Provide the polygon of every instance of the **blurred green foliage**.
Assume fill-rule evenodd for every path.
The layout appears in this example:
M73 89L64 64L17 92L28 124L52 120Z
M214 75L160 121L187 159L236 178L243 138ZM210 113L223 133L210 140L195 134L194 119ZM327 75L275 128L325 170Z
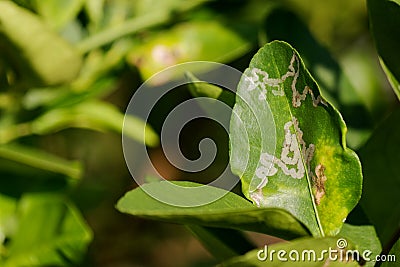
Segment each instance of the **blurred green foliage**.
M154 246L161 235L163 240L183 241L165 233L170 228L145 221L127 219L114 211L113 205L122 192L133 186L121 155L120 138L124 116L123 111L136 88L147 78L158 71L177 63L194 60L208 60L226 63L243 71L258 48L273 39L284 39L298 49L308 67L322 88L324 96L330 99L341 112L349 127L349 146L355 149L361 148L373 131L393 109L397 102L380 67L368 28L368 16L365 1L331 0L327 1L275 0L221 0L217 1L197 0L59 0L0 0L0 266L78 266L114 266L118 264L160 266L187 266L194 263L190 258L180 262L169 250L160 257L160 247ZM165 112L178 103L191 97L187 89L160 104L148 123L136 117L127 116L125 134L138 142L148 145L155 161L172 177L178 179L186 175L165 164L158 148L158 130ZM391 17L373 13L369 15L380 19L372 24L376 44L392 86L398 86L398 53L389 51L385 56L387 42L380 43L380 28ZM390 20L390 27L398 30L397 19ZM393 13L399 9L396 1L383 1L395 6ZM172 228L178 235L183 233L180 228ZM376 5L379 1L370 0L367 5ZM93 239L92 246L87 254L87 247ZM210 131L207 124L202 131Z

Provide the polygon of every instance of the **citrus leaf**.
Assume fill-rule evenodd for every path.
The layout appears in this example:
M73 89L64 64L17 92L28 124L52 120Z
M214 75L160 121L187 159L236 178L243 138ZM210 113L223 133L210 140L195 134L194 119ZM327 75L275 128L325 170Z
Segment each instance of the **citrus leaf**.
M396 79L396 78L385 64L382 59L380 59L380 63L384 72L386 75L389 82L398 98L400 99L400 83L398 79Z
M400 89L399 85L400 77L400 57L398 51L398 47L400 40L400 5L398 1L388 0L368 0L367 4L372 34L374 38L375 44L381 60L382 65L395 92L400 100Z
M82 102L94 99L98 99L104 97L116 88L115 87L116 79L113 77L106 77L97 79L95 83L91 85L89 90L78 91L71 90L70 86L51 87L32 89L26 92L22 100L23 107L29 110L32 110L39 107L43 107L45 110L49 110L59 108L63 108L70 107Z
M53 109L44 114L35 120L31 122L32 133L43 135L58 131L63 129L72 127L83 128L101 131L113 131L118 133L122 133L123 124L125 124L124 130L124 134L133 139L140 142L145 142L146 145L155 146L158 144L158 136L150 126L135 116L129 115L124 116L117 108L110 104L100 101L91 100L91 101L82 102L72 107Z
M203 97L202 101L199 102L200 107L211 117L215 118L217 114L214 113L219 111L216 111L211 107L214 105L218 105L218 102L221 101L227 105L232 108L234 104L235 100L235 95L232 91L223 89L213 84L208 83L200 80L191 73L189 72L185 72L186 79L190 82L188 85L189 91L194 98ZM204 97L207 97L207 102L204 102Z
M377 235L373 226L369 225L352 225L345 223L343 226L339 235L345 238L345 240L351 243L356 245L357 250L362 253L367 250L371 251L371 255L367 255L370 259L374 259L380 253L382 249L380 241ZM366 267L372 267L375 265L375 261L367 261L365 264Z
M259 232L278 236L284 238L291 238L309 235L301 224L286 212L280 209L272 208L258 208L243 198L231 192L222 192L225 190L209 186L204 186L202 192L196 191L195 194L191 194L190 199L203 198L198 194L218 195L222 193L227 193L223 197L209 204L196 207L179 207L170 205L160 202L147 194L140 188L137 188L129 192L118 201L117 208L121 212L146 218L184 224L244 230ZM170 191L170 187L167 186L166 182L154 182L142 185L145 191L161 192L165 195L178 198L182 198L182 196ZM196 187L201 185L196 183L179 181L173 184L185 187ZM180 200L185 203L185 198ZM189 198L186 202L190 202Z
M400 240L399 238L392 248L389 253L386 257L387 260L380 266L384 267L391 267L395 266L396 267L400 266L399 264L400 254ZM390 261L389 259L388 257L390 257Z
M331 266L360 266L357 262L353 261L345 262L346 256L344 251L342 255L338 250L337 244L339 239L331 237L326 237L324 238L301 238L288 243L287 242L275 244L256 250L254 250L242 256L234 258L218 266L223 267L238 267L279 266L306 266L318 267ZM347 249L354 249L354 245L349 245ZM336 253L328 254L331 250L336 250ZM341 256L344 261L340 261ZM331 260L335 258L336 256L336 260Z
M11 242L7 246L7 255L1 265L7 267L30 266L58 266L75 265L80 262L85 254L87 246L92 239L92 232L83 220L82 216L76 208L62 197L54 194L32 194L23 196L18 205L18 227L14 235L10 238Z
M60 84L68 82L74 79L79 72L82 61L80 55L64 40L46 27L39 17L25 9L17 6L11 1L0 1L0 54L9 60L20 76L31 86L43 86Z
M207 97L212 99L216 99L220 100L232 108L235 100L235 96L233 92L229 90L225 90L215 85L202 81L201 81L191 73L187 71L186 76L187 80L191 82L189 85L189 90L192 96L197 97Z
M366 261L364 266L374 266L374 260L381 250L380 243L372 226L354 226L345 223L338 237L334 238L330 237L321 239L319 238L304 238L293 241L289 243L280 243L269 246L260 253L260 249L252 251L243 256L231 259L220 266L322 266L361 266L354 261L347 263L339 261L340 254L334 252L332 259L326 259L329 257L327 252L323 261L321 255L324 248L329 251L329 247L333 250L337 250L339 246L344 249L344 253L347 253L349 260L352 255L357 262L363 262L363 253L368 250L371 254L367 253L364 255L369 257L369 261ZM283 257L288 261L278 260L277 255L279 250L283 250L287 253ZM294 261L289 258L290 252L295 258L296 254L292 252L294 250L299 253L299 258ZM316 260L313 260L313 254L309 251L314 251ZM263 261L267 251L268 257ZM309 254L312 260L307 261ZM352 253L358 251L358 256ZM346 259L346 254L343 254L343 259ZM270 256L273 250L275 250L271 258ZM338 258L334 260L335 254ZM261 260L257 259L260 255ZM303 254L305 260L302 260Z
M363 195L360 202L368 218L375 227L384 247L392 240L393 235L400 230L400 204L398 196L400 189L400 165L399 167L400 156L398 149L400 145L399 135L400 131L400 109L397 109L380 125L378 129L359 152L361 161L364 167L364 178Z
M375 59L371 58L365 57L365 51L357 47L357 52L347 53L340 63L332 56L328 49L318 42L304 23L295 13L282 9L275 9L268 17L266 23L266 33L268 40L281 40L290 43L300 54L308 69L317 82L321 90L321 94L334 106L340 111L344 118L349 129L347 140L349 147L357 149L366 142L374 127L374 123L380 121L383 112L389 108L389 103L386 90L382 87L376 71L378 71L379 65L374 68Z
M241 177L244 195L260 207L271 207L285 209L306 225L314 236L336 235L340 230L344 220L360 199L362 178L360 163L356 154L346 147L345 135L347 130L344 122L338 111L320 96L319 88L305 67L299 55L291 46L284 42L274 41L264 46L253 58L249 67L245 72L238 86L237 95L230 126L231 150L231 167L233 172Z
M205 227L197 225L187 225L187 227L192 233L203 245L217 260L221 261L226 260L235 256L241 255L255 248L244 236L240 231L229 229L217 228Z
M171 11L182 5L186 1L180 0L168 0L160 2L161 1L153 0L138 0L140 1L135 1L134 5L135 9L135 13L138 15L142 15L148 13L150 13L154 11L154 7L157 6L157 9L162 10L166 10Z
M98 131L112 131L118 133L122 133L122 129L124 124L124 134L135 141L142 142L149 146L156 146L159 142L159 137L149 124L144 123L141 119L129 114L125 116L114 106L106 102L93 100L89 100L72 106L56 108L50 110L32 121L6 127L0 128L0 144L5 144L15 139L33 134L44 135L53 133L68 128L80 128Z
M228 62L240 56L249 51L251 44L234 31L215 21L195 21L179 24L168 31L164 31L154 36L142 45L135 47L128 56L128 63L137 66L144 80L147 79L154 74L170 66L185 62L198 60L222 62ZM164 81L156 81L160 83L176 77L163 77Z

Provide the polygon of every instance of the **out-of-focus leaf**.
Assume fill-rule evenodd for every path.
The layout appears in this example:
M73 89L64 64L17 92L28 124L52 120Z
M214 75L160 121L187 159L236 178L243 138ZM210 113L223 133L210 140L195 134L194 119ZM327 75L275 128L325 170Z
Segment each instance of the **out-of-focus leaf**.
M48 171L63 174L74 179L79 179L82 175L82 167L79 162L75 162L69 161L59 157L45 152L41 150L20 145L14 144L9 144L5 145L0 145L0 158L8 159L16 162L30 166Z
M386 261L382 263L381 267L399 267L400 265L400 260L399 262L400 256L400 240L399 238L388 254L389 255L385 255L386 259L387 259ZM388 257L390 257L390 260L388 260Z
M376 228L378 234L384 248L388 243L396 232L400 230L400 202L398 196L400 189L400 154L397 152L400 145L399 133L400 135L400 109L397 109L380 125L367 143L360 151L360 157L363 167L364 179L363 194L360 202L366 214L371 222Z
M356 246L357 250L362 254L362 252L367 250L371 251L371 255L369 255L369 259L374 259L381 252L382 248L379 239L376 234L374 226L368 225L364 225L358 226L352 225L345 223L343 226L339 235L343 237L348 241ZM372 261L367 261L365 264L366 267L373 267L376 263Z
M31 10L35 9L34 8L34 1L30 0L13 0L14 3L18 4L18 5L28 9Z
M375 58L368 56L373 52L365 48L354 46L347 53L343 53L340 62L343 70L349 79L346 79L355 90L355 95L347 92L345 88L351 90L350 87L346 87L347 82L344 83L340 91L340 97L344 102L343 112L350 113L352 109L356 113L352 117L349 113L347 116L352 122L355 128L366 129L370 129L372 122L375 127L382 119L382 114L388 113L388 112L392 107L391 103L393 94L382 85L385 81L385 76L381 73L380 67ZM354 108L346 104L357 101L361 105L368 110L369 113L363 113ZM359 123L355 122L356 118L360 119L363 116L370 116ZM353 102L350 98L354 98Z
M337 235L341 229L344 220L360 199L362 179L361 166L356 153L346 147L346 126L339 112L321 97L318 86L305 67L299 55L291 46L284 42L274 41L261 48L251 61L238 86L237 95L230 126L231 150L230 162L233 173L241 177L243 194L261 207L280 208L285 209L306 225L314 236Z
M60 36L68 42L73 45L77 43L84 38L87 34L86 28L82 25L78 19L79 18L76 18L68 23L60 30L59 35Z
M68 82L75 78L80 69L81 63L81 58L73 48L69 44L47 28L38 16L16 5L10 1L0 1L0 52L1 56L6 58L10 64L17 70L19 76L30 86L43 86L59 84Z
M87 56L83 66L79 77L71 84L73 91L78 92L88 90L92 90L91 87L98 80L106 76L109 72L117 70L120 66L133 43L129 40L124 39L114 42L108 51L104 53L104 54L97 50L90 53Z
M207 83L208 82L202 82L191 73L187 72L186 75L187 79L191 82L192 82L189 86L190 93L195 97L207 97L213 99L217 99L223 102L228 105L228 106L233 107L235 100L235 95L232 91L224 89L221 88L215 85Z
M187 225L189 229L195 236L215 258L220 261L226 260L235 256L241 255L255 248L244 236L242 232L236 230L230 229L214 228L208 227L204 227L197 225Z
M6 256L2 262L2 266L7 267L32 266L63 266L76 265L83 259L88 245L92 239L92 234L90 229L84 221L80 213L74 205L65 200L62 196L51 194L32 194L23 196L18 205L17 215L18 223L18 227L14 235L10 237L11 242L7 246Z
M344 51L341 49L346 46L357 36L365 34L365 23L366 11L364 1L360 1L358 0L350 2L346 0L325 1L313 0L304 1L298 0L289 0L283 4L304 18L316 38L326 45L338 52Z
M92 23L94 28L97 28L98 24L100 23L101 19L103 16L103 11L105 0L86 0L85 3L85 9L91 22Z
M191 94L195 97L208 97L212 99L218 99L221 95L224 90L221 88L215 85L205 82L200 81L200 80L191 73L187 72L185 73L187 80L192 83L189 86L189 90ZM232 97L231 102L234 102L234 93L230 96Z
M11 126L0 129L0 144L4 144L21 137L35 134L44 135L56 132L68 128L81 128L99 131L111 131L121 133L124 125L124 134L133 139L139 142L143 142L149 146L156 146L159 142L158 136L150 126L135 116L122 114L115 106L101 101L90 100L76 105L63 108L56 108L50 110L32 121Z
M115 87L116 78L110 77L106 77L96 81L91 85L90 90L85 90L76 92L69 87L55 87L32 89L27 92L24 96L22 100L23 107L30 110L40 107L43 107L48 110L59 108L67 108L85 101L90 100L96 98L100 98L110 93Z
M185 0L166 0L162 1L154 0L138 0L136 1L135 2L135 12L137 15L141 15L147 13L153 12L155 8L163 10L172 10L186 2Z
M400 57L398 51L400 40L400 5L398 1L388 0L368 0L367 3L371 28L372 32L378 52L382 60L386 72L393 88L399 98L400 98L400 89L399 85L400 77Z
M108 51L104 53L99 50L91 51L87 56L82 67L79 77L67 86L43 88L32 89L27 92L22 99L22 103L26 109L34 109L42 106L48 109L59 107L67 107L85 101L89 99L103 97L110 93L117 88L116 84L117 78L109 73L119 68L131 44L130 40L121 40L114 43Z
M7 78L7 65L1 57L0 59L0 87L5 88L7 87L9 82ZM0 107L1 109L4 105L3 103L2 105L0 101Z
M33 88L26 92L21 101L24 108L28 110L36 109L36 108L44 106L53 105L54 102L59 102L60 99L65 100L71 93L70 88L62 87L49 87L47 88Z
M400 97L400 83L398 79L396 79L396 78L386 66L382 59L380 59L380 62L383 69L387 77L389 82L394 90L394 91L399 99Z
M268 17L266 23L266 32L268 40L280 40L285 41L293 45L298 50L313 76L317 81L321 88L322 94L340 110L349 124L355 119L347 113L354 112L355 108L364 109L359 111L360 114L373 111L372 105L384 105L381 95L376 92L371 92L374 88L358 88L353 85L351 81L344 72L339 64L333 57L328 50L319 43L310 32L307 27L294 13L281 9L276 9Z
M151 147L156 147L159 143L159 139L158 134L154 131L150 125L146 123L146 124L140 119L134 116L126 114L124 119L123 128L123 134L127 135L128 137L132 138L137 141L142 142L144 141L145 144Z
M17 223L15 214L17 205L17 201L13 198L2 194L0 194L0 248L0 262L6 253L6 249L4 245L6 238L14 233L17 227Z
M234 258L217 266L232 267L245 267L272 266L276 267L287 266L315 267L336 266L352 266L359 267L360 265L355 261L346 262L346 257L345 250L342 251L343 254L337 251L338 238L328 237L323 238L303 238L287 243L287 242L275 244L262 248L258 250L254 250L242 256ZM354 249L354 245L348 244L347 249ZM336 250L336 253L329 253L328 251ZM342 256L343 261L340 260ZM330 259L331 256L334 259Z
M221 101L227 105L232 108L234 104L235 100L235 94L231 91L224 89L212 84L198 80L191 72L185 73L187 80L191 82L188 86L191 94L194 98L201 97L203 101L199 101L199 104L204 111L213 118L217 118L218 114L214 113L219 111L213 107L213 105L219 105L217 101ZM203 98L206 97L207 101Z
M173 10L153 9L153 11L142 15L127 19L126 18L129 12L132 8L125 8L124 5L113 5L112 2L110 8L106 5L104 9L106 11L104 16L108 22L103 30L91 35L87 38L81 41L77 46L78 50L82 53L85 53L96 48L103 46L123 37L164 24L175 18L176 15L187 12L201 5L209 0L194 0L192 1L184 1L181 5L177 6ZM134 1L122 1L128 5L134 5ZM107 11L111 10L111 16Z
M248 52L251 47L251 42L242 38L240 35L226 26L216 21L194 21L176 25L169 30L162 31L149 39L143 45L135 47L128 56L128 62L133 65L137 66L143 78L147 79L154 74L170 66L181 63L191 61L201 60L205 61L228 62ZM160 83L176 77L163 77L164 81L154 81Z
M194 182L173 182L177 185L185 187L195 187L202 186L202 192L190 192L190 195L183 195L173 191L165 182L157 182L141 185L145 190L149 190L161 193L169 197L178 199L184 203L190 203L192 199L201 199L210 195L219 195L222 193L227 193L223 197L213 202L206 205L195 207L179 207L166 204L159 201L150 196L140 188L135 189L129 192L118 201L117 208L121 212L146 218L184 224L244 230L259 232L278 236L284 238L291 238L308 235L308 233L302 225L290 215L286 212L280 209L272 208L258 208L243 198L231 192L222 192L225 190L214 187L201 185Z
M158 136L147 123L146 125L142 120L130 115L124 116L117 108L110 104L99 101L86 101L75 106L67 108L52 109L40 117L30 123L31 133L36 134L47 134L67 128L73 127L84 128L101 131L113 131L118 133L122 133L122 127L124 123L124 134L140 142L145 142L146 145L155 146L158 144Z
M51 0L34 0L35 10L43 17L47 24L51 25L55 29L59 29L66 25L70 21L76 17L82 8L85 1L83 0L59 0L55 1Z

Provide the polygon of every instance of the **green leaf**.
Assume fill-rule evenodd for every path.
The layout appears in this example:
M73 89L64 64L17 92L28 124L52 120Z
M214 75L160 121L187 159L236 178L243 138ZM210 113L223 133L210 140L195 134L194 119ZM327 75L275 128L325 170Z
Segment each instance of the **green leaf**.
M342 76L345 76L339 65L332 56L328 50L317 41L304 23L296 14L285 9L278 8L278 9L273 10L266 20L266 36L269 41L276 40L281 40L293 45L302 56L302 58L307 65L308 69L320 86L322 95L333 104L340 109L341 103L339 90L340 92L341 87L340 80ZM342 89L345 90L353 92L355 90L351 85ZM351 93L352 97L355 93Z
M389 256L390 258L390 260L385 260L387 261L383 262L381 266L384 267L396 267L400 266L400 260L399 262L400 256L400 240L399 238L390 251L388 255L386 255L386 259L388 259Z
M144 142L150 146L156 146L158 143L158 136L147 123L146 125L142 120L130 115L124 116L117 108L110 104L104 102L92 100L84 102L72 107L55 109L51 110L35 120L30 125L32 133L37 134L47 134L71 127L85 128L94 130L105 131L110 130L118 133L122 133L122 127L124 123L124 134L140 142Z
M153 12L154 11L154 7L157 7L157 9L164 10L168 10L168 11L172 10L181 5L186 1L182 0L167 0L160 2L162 1L152 0L137 0L139 1L135 1L135 14L140 15Z
M42 150L16 144L8 144L6 145L0 145L0 158L6 159L26 165L45 170L52 172L63 174L71 178L75 179L79 179L82 175L82 167L79 162L66 160L55 155L50 154Z
M208 101L205 102L203 98L199 103L200 107L211 117L216 118L215 112L220 112L212 107L215 105L219 105L217 101L221 101L230 107L233 107L235 100L235 94L229 90L225 90L215 85L205 82L201 81L197 78L190 72L186 72L185 75L187 80L191 82L188 86L191 94L194 98L201 97L206 97Z
M222 62L228 62L248 52L251 47L250 42L243 39L239 34L216 21L194 21L176 25L171 30L160 32L148 40L142 45L134 48L128 56L128 62L138 67L143 79L147 79L154 74L170 66L185 62L198 60ZM164 81L156 81L160 83L176 77L163 77Z
M348 241L353 244L355 244L358 251L361 252L368 250L371 251L371 255L367 256L371 259L374 259L380 253L382 249L381 244L376 234L374 226L368 225L364 225L358 226L352 225L345 223L343 226L339 235L343 237ZM367 261L365 265L367 267L374 267L375 262L371 261Z
M319 88L305 67L298 53L286 43L274 41L261 48L251 61L250 66L245 72L238 86L237 95L230 126L231 150L231 163L232 171L241 177L244 195L260 207L271 207L285 209L306 225L314 236L335 235L339 232L344 220L360 199L362 178L360 163L356 154L346 147L346 126L339 112L320 96Z
M95 83L91 85L89 90L78 91L78 92L67 86L55 87L40 88L36 89L30 89L24 96L22 100L23 107L29 110L35 109L43 106L45 110L50 110L58 108L65 108L73 106L77 104L88 100L101 98L106 96L113 90L115 89L115 85L116 79L112 77L99 78Z
M147 191L162 193L166 196L179 199L184 203L190 203L192 199L203 198L204 194L211 195L218 195L222 193L227 193L223 197L209 204L201 206L184 208L170 205L160 202L147 194L140 188L135 189L129 192L118 201L117 208L121 212L146 218L184 224L244 230L259 232L278 236L284 238L291 238L308 235L308 233L301 224L286 212L280 209L272 208L257 208L249 202L236 194L229 192L222 192L225 190L209 186L204 186L202 192L196 191L196 194L185 195L177 194L170 189L165 182L156 182L148 184L141 185ZM177 185L187 187L196 187L201 185L190 182L173 182Z
M43 17L45 21L55 29L59 29L61 28L70 21L76 17L82 8L85 1L83 0L59 0L55 1L51 0L34 0L34 4L36 8L35 8L39 15Z
M286 242L275 244L256 250L254 250L242 256L234 258L218 266L231 267L246 267L269 266L299 266L304 267L311 266L315 267L334 266L359 266L356 261L345 262L346 256L345 252L340 253L337 246L338 238L328 237L323 238L302 238L288 243ZM330 259L330 251L332 251L336 249L336 253L332 252L332 259ZM353 245L349 245L346 249L354 249ZM341 257L344 261L340 261Z
M189 90L193 97L207 97L212 99L216 99L220 100L226 104L231 107L233 107L235 99L235 97L234 93L229 90L225 90L221 88L218 86L205 82L201 81L191 73L187 71L186 76L187 80L191 82L189 85Z
M11 126L0 129L0 144L5 144L15 139L34 134L43 135L50 134L68 128L80 128L101 131L113 131L117 133L122 133L133 139L139 142L143 142L149 146L157 146L159 142L159 138L150 125L146 124L140 119L134 116L128 114L124 116L116 107L103 101L89 100L69 107L52 109L32 121ZM74 100L73 96L70 100Z
M7 255L1 265L6 267L31 266L63 266L76 265L81 261L92 238L91 230L88 228L78 210L61 196L52 194L32 194L23 196L18 205L18 228L15 233L10 239L11 241L7 246Z
M16 210L17 202L14 198L1 194L0 195L0 208L1 206L0 213L0 262L2 261L3 257L6 253L6 249L5 244L6 238L13 234L17 227L17 223L15 214Z
M188 12L193 9L201 5L209 0L197 0L195 1L186 1L184 2L173 10L154 9L150 12L145 14L128 19L126 19L127 9L130 10L134 2L130 1L129 2L123 1L117 5L117 8L112 2L109 8L105 7L105 12L104 17L105 17L112 22L116 21L118 22L108 26L103 30L94 34L83 40L76 46L81 53L85 53L96 48L98 48L114 41L120 38L137 33L141 31L165 24L169 22L176 17L176 15ZM107 15L108 10L111 14L110 19Z
M296 14L283 9L275 9L268 17L266 21L266 33L268 40L281 40L289 43L297 49L308 69L319 85L321 90L321 95L325 98L341 112L349 128L349 134L347 138L348 145L352 148L358 148L367 140L373 129L373 122L380 122L383 111L387 110L390 102L384 97L388 94L381 85L380 81L377 77L376 73L379 69L374 68L375 59L366 58L366 52L358 47L356 51L342 55L343 60L340 64L331 54L328 49L319 43L306 26Z
M187 227L194 235L217 260L221 261L226 260L235 256L241 255L255 248L246 238L245 238L241 232L235 230L218 228L204 227L196 225L187 225Z
M104 14L103 8L104 10L104 4L105 0L88 0L86 1L85 2L85 10L90 20L94 26L96 28L100 22Z
M389 82L394 90L395 93L400 100L400 83L398 79L396 79L396 78L387 67L383 61L384 60L380 59L380 63L387 77Z
M400 5L398 1L388 0L368 0L367 3L371 29L377 50L382 60L384 68L392 85L394 90L400 99L400 89L399 85L400 77L400 59L398 50L400 39Z
M400 109L397 109L379 126L373 135L363 148L359 152L361 161L363 165L364 177L363 195L360 202L368 218L375 227L383 245L385 247L395 233L400 230L400 204L398 196L400 189L400 168L399 164L400 160L400 155L398 151L400 144L399 136L400 132Z
M96 98L101 98L106 96L119 87L116 85L117 79L116 75L110 75L110 71L116 71L121 64L127 51L130 46L130 42L123 40L115 42L107 52L103 53L97 50L88 54L82 67L79 77L70 84L66 86L41 88L29 90L24 96L22 102L25 109L34 109L43 105L47 110L55 107L64 107L71 106L89 99Z
M121 69L121 65L125 63L125 57L128 52L132 46L132 41L124 39L114 42L111 46L107 51L103 53L98 50L91 51L87 56L79 76L71 85L72 89L76 92L88 91L91 90L91 86L96 83L100 79L104 79L106 75L112 76L116 76L115 73ZM115 77L111 77L108 79L116 79ZM114 86L115 89L118 86Z
M82 167L80 162L67 160L33 147L12 143L13 144L0 145L0 193L18 198L23 194L27 192L36 192L63 191L77 184L82 175ZM2 210L5 207L0 205Z
M65 83L74 79L77 75L80 69L81 63L81 57L68 43L47 28L38 16L16 5L11 1L0 1L0 22L1 26L0 31L0 54L8 60L17 71L19 76L30 86L45 86Z

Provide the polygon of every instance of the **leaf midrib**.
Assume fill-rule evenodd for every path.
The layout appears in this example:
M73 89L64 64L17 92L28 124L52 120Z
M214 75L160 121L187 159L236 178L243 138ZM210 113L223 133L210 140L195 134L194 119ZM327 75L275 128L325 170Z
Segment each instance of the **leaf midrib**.
M324 231L321 224L318 211L315 202L314 196L312 192L312 187L307 167L302 153L300 153L301 160L305 170L308 187L309 195L311 196L311 200L315 216L316 216L317 225L319 229L321 236L324 237L325 235ZM285 103L287 104L291 120L294 118L291 107L286 92L286 90L284 90L285 99ZM274 67L281 78L282 76L276 62L275 52L272 49L271 53ZM293 55L297 56L298 62L298 68L299 76L297 82L299 82L300 76L300 67L302 66L302 62L300 56L295 52L293 48L292 49ZM296 129L295 128L296 134L296 139L298 144L300 144L297 133ZM299 149L302 152L302 150L300 146ZM300 104L299 109L301 106Z

